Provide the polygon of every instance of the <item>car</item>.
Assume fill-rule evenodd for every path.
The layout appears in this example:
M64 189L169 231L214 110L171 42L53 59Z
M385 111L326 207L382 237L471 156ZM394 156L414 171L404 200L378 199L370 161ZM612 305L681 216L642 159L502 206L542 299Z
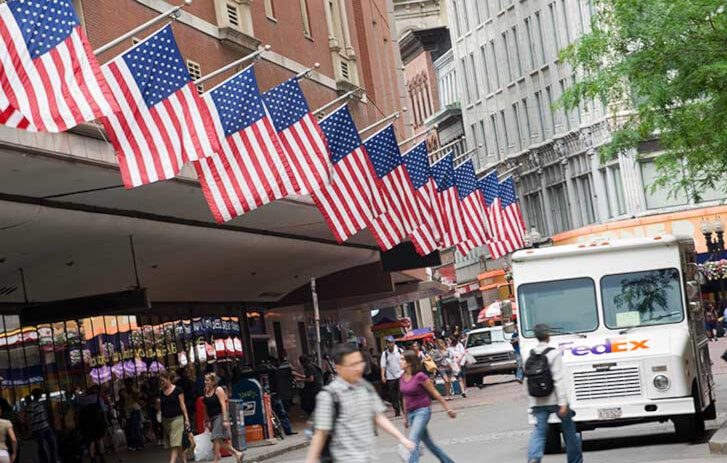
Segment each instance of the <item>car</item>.
M466 380L468 385L479 385L484 384L484 379L486 375L516 373L517 363L514 349L510 342L511 334L505 332L502 326L495 326L486 328L476 329L469 332L466 347L468 351L476 360L476 364L467 366Z

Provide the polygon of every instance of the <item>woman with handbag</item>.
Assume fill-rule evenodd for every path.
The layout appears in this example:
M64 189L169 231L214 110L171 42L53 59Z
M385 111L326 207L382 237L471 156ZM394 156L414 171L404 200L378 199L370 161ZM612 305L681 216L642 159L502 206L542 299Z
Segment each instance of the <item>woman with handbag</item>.
M217 463L220 456L220 451L222 447L234 455L238 463L241 463L243 459L243 452L238 450L233 447L230 441L231 439L229 409L227 396L223 388L218 385L217 376L213 373L209 373L205 375L205 387L203 400L207 416L211 429L211 439L213 443L214 454L213 455L213 462Z
M453 420L456 416L456 412L449 408L447 403L438 392L429 378L422 370L422 365L417 353L409 350L404 352L400 363L404 373L399 380L405 413L404 426L411 429L409 439L416 445L409 455L408 463L418 463L420 455L419 444L421 442L438 458L441 463L455 463L448 455L432 441L427 429L428 423L431 417L431 409L432 397L439 402Z
M437 347L431 351L431 356L437 367L436 377L441 377L444 382L444 387L446 398L448 401L452 399L451 394L452 360L448 349L443 339L437 339Z
M167 371L163 371L160 375L160 393L156 403L161 413L165 448L171 449L170 458L170 463L175 463L178 457L185 463L186 463L186 457L183 447L183 438L190 426L190 422L188 416L184 399L184 394L181 388L173 383L173 374Z

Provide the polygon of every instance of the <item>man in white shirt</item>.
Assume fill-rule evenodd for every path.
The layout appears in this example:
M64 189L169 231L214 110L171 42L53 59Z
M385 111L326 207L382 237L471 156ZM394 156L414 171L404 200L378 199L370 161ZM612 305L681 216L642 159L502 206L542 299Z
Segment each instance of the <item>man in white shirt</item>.
M564 438L566 445L567 463L583 463L581 443L576 431L576 426L572 419L572 411L568 408L567 387L561 352L556 348L549 347L550 337L550 328L544 324L539 324L534 327L534 334L540 343L531 351L531 355L536 354L544 354L547 358L552 380L553 389L549 396L541 397L529 396L529 407L536 420L536 426L531 437L528 448L528 463L540 463L543 456L549 417L552 413L556 413L560 419Z
M400 416L401 410L401 396L399 388L399 379L403 373L401 366L401 353L399 349L396 345L393 336L386 336L387 347L382 354L380 362L381 372L381 380L383 385L386 385L392 405L395 411L395 416Z

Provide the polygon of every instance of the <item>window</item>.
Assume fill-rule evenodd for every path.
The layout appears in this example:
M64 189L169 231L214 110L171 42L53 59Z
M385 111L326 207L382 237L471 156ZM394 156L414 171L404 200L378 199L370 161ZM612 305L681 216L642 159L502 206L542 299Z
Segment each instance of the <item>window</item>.
M570 131L571 127L570 114L568 114L563 108L563 118L565 119L566 127L566 131ZM561 97L562 97L566 90L567 85L566 80L567 79L560 79L559 81L560 93Z
M622 177L621 176L621 169L619 165L616 165L609 168L610 170L610 176L613 182L613 189L615 196L616 209L615 211L617 215L622 215L626 213L626 207L624 190Z
M534 337L534 326L542 323L547 324L552 331L553 335L594 331L598 326L598 314L594 281L589 278L575 278L575 279L521 284L518 289L518 307L522 325L522 336L527 337Z
M541 140L545 141L545 135L544 114L542 102L542 92L538 90L535 94L536 104L536 108L538 120L538 127L540 131Z
M304 36L308 38L312 38L308 5L308 0L300 0L301 15L303 28Z
M226 3L226 12L227 18L229 25L235 28L239 29L240 27L239 9L237 4L231 3Z
M557 60L558 55L560 39L559 38L557 24L556 13L557 15L556 7L556 3L554 2L548 5L551 26L553 37L553 47L554 53L553 57Z
M501 85L499 69L497 57L495 44L494 40L491 40L490 43L491 54L492 60L494 67L493 71L495 76L495 88L500 90Z
M481 0L474 0L476 17L477 21L477 24L480 24L485 21L482 15L482 5L483 1ZM483 3L487 3L486 1Z
M618 329L642 326L662 325L681 322L684 318L683 303L680 286L680 275L678 270L674 268L651 270L604 276L601 280L601 288L605 325L611 329Z
M577 178L576 180L578 203L581 220L581 225L587 225L595 222L595 214L593 204L592 184L591 175L587 174Z
M498 161L500 157L500 149L501 151L500 143L497 126L496 116L493 113L490 117L490 121L491 129L495 143L495 156Z
M479 84L477 75L478 75L477 69L475 61L474 53L470 53L469 58L470 56L470 62L474 91L474 100L480 100Z
M267 18L275 20L276 18L274 2L274 0L264 0L264 5L266 16Z
M485 45L482 45L480 48L483 65L484 73L484 78L486 86L487 94L492 93L494 84L491 82L493 77L491 71L490 73L487 58L487 54Z
M486 131L485 124L485 122L482 118L479 122L480 133L483 146L483 153L488 153L488 147Z
M460 22L459 9L457 0L452 0L452 4L454 20L454 28L455 36L460 37L462 34L462 30Z
M528 45L528 53L529 59L530 69L534 69L536 66L535 46L534 35L532 29L531 18L525 18L525 22Z
M530 114L528 111L528 99L524 97L521 101L523 105L523 118L525 118L525 127L528 130L527 135L528 133L527 145L530 145L530 141L533 137L533 129L530 125Z
M466 33L470 31L469 16L468 9L467 4L468 6L468 0L462 0L462 12L464 20L463 22L464 28L464 32Z
M566 191L564 182L548 188L548 193L550 201L551 215L553 223L554 233L559 233L571 229L569 209L569 205L567 199Z
M569 45L571 42L571 35L568 17L568 12L566 2L566 0L561 0L561 7L563 26L565 40L564 47Z
M516 134L518 149L520 152L523 148L522 140L524 137L522 132L522 128L520 123L520 119L519 102L516 102L512 104L513 117L515 122L516 128Z
M496 327L485 331L472 332L468 335L467 342L467 348L490 345L494 343L497 344L503 344L509 340L508 335L505 334L502 327Z
M650 161L641 162L641 171L647 208L654 209L687 204L688 201L685 190L681 188L674 192L675 194L670 197L668 189L663 187L656 190L652 190L653 185L658 176L656 165Z
M470 83L469 78L468 67L466 63L465 58L462 58L460 62L462 71L462 74L465 86L465 90L466 100L467 104L472 104L472 94L470 88Z
M550 115L551 129L551 133L555 135L556 131L555 114L553 108L553 102L551 89L550 85L545 88L548 106L548 111L546 112Z
M191 78L194 81L202 77L201 69L200 64L190 60L187 60L187 68ZM197 89L200 94L204 92L204 86L205 85L201 84L196 85Z
M581 35L583 35L585 31L585 23L583 15L584 14L582 6L582 0L575 0L576 4L577 2L579 21L579 30Z
M470 138L472 142L472 146L468 147L470 149L478 149L478 144L476 125L474 123L470 125Z
M506 31L501 34L503 46L505 53L505 58L507 65L507 82L511 82L513 80L511 60L510 52L509 50L508 31Z
M507 120L505 111L501 109L500 114L500 118L503 129L504 139L504 149L506 155L509 152L510 142Z
M512 39L514 43L515 53L515 57L517 68L517 76L519 77L523 75L522 61L520 49L520 39L518 34L517 25L513 25L511 31L512 29Z
M540 44L539 48L540 56L539 64L545 64L546 58L545 44L542 26L542 22L541 18L540 11L535 13L537 32L537 36Z
M540 193L536 192L525 196L525 203L530 227L535 225L540 232L547 235L547 228L545 223L541 201Z

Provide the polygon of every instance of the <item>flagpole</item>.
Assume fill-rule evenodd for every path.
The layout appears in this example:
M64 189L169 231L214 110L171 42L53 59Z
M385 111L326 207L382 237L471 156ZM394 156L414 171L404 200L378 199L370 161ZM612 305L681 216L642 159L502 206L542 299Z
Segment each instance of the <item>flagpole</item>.
M256 51L243 57L224 66L216 70L211 73L201 77L193 82L195 86L203 83L229 70L234 68L247 61L254 59L258 59L262 53L271 49L271 45L265 45L263 48Z
M105 52L147 28L152 26L162 21L171 16L175 15L184 7L192 4L192 0L185 0L181 5L177 6L166 12L160 14L154 18L141 25L106 44L96 49L93 53L97 55Z
M317 116L320 113L324 112L329 108L342 101L346 99L353 99L354 94L361 90L363 90L359 88L348 92L342 95L328 103L322 106L312 113Z
M414 140L422 136L427 134L432 131L437 129L439 125L435 125L431 127L425 131L417 134L399 143L398 146L401 147Z
M398 111L370 125L359 131L359 135L363 135L366 132L378 126L391 120L398 119L400 116L400 111ZM408 108L404 107L401 112L406 112Z
M297 74L296 74L295 78L299 80L301 79L309 76L309 74L320 67L320 63L316 62L313 66L305 69Z
M465 136L461 136L461 137L449 143L430 153L429 154L430 158L433 155L443 151L459 143L466 138Z

